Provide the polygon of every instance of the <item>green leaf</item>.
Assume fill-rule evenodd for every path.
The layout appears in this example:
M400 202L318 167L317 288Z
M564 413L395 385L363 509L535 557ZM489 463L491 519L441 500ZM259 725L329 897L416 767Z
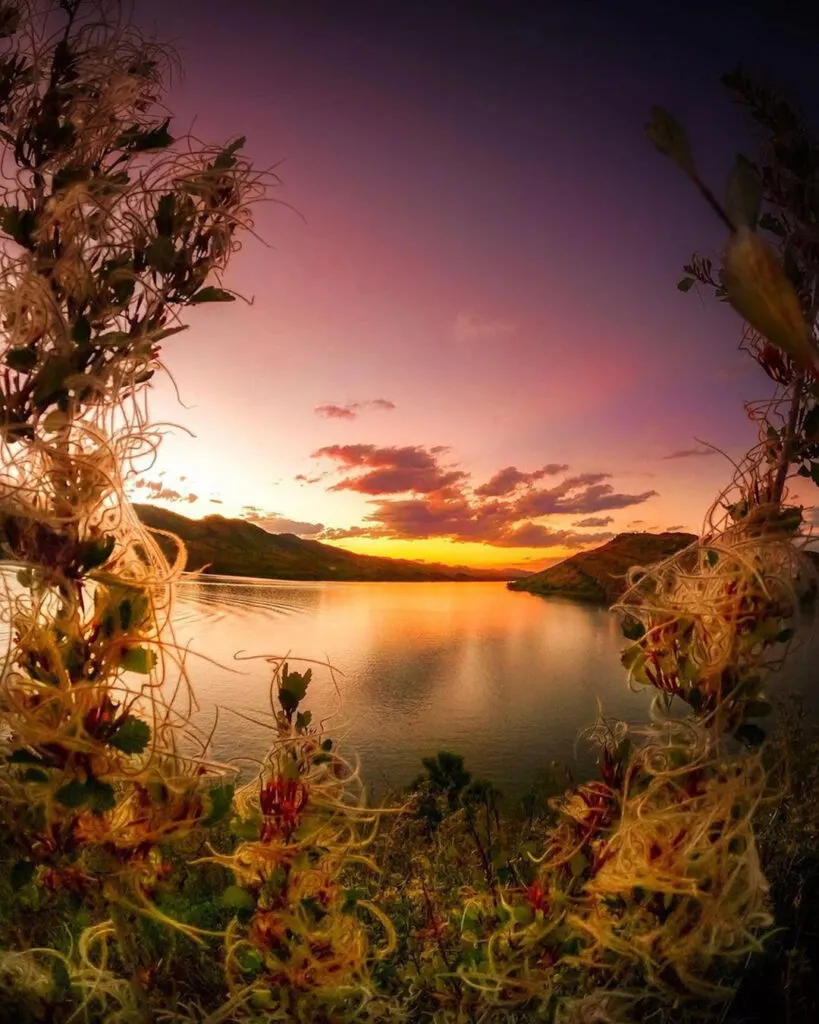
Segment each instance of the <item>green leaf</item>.
M299 712L296 716L296 728L301 731L305 730L310 724L312 720L312 714L311 710L306 712Z
M802 425L802 431L806 440L811 441L819 441L819 403L815 403L808 411L804 417Z
M43 429L48 432L56 432L65 428L70 422L67 414L58 409L55 409L48 413L41 422Z
M33 878L35 870L35 866L30 860L19 860L12 866L9 878L12 889L18 890L29 884Z
M44 783L49 781L49 775L39 767L29 767L22 773L22 780L25 782Z
M81 344L89 342L91 337L91 324L87 317L81 316L75 322L72 328L71 334L74 341Z
M260 951L252 948L249 949L240 947L235 954L236 958L241 970L246 973L257 973L264 965L264 959Z
M31 344L21 348L12 348L8 350L5 361L7 366L14 371L28 373L37 365L38 359L38 355L36 345Z
M710 549L706 551L706 559L709 566L713 568L717 563L719 559L719 555L717 551Z
M55 958L52 964L52 981L55 991L62 997L70 993L71 987L71 977L66 964L63 959Z
M286 710L294 710L306 694L307 689L312 678L312 670L310 669L303 673L289 671L286 661L282 673L279 695L280 701Z
M645 633L645 628L642 622L638 619L630 614L626 614L621 625L621 631L624 637L633 641L639 640Z
M781 238L785 237L787 232L784 226L780 220L766 211L760 218L758 224L759 229L768 231L776 235Z
M752 723L744 723L734 732L734 737L749 747L757 747L761 745L766 738L766 733L762 728Z
M151 335L152 342L158 342L163 340L168 337L187 330L189 325L180 325L178 326L164 328Z
M672 114L660 107L652 107L650 121L644 127L649 138L660 152L669 157L690 176L696 176L696 171L686 132L684 128Z
M580 878L589 866L589 862L586 856L582 852L578 852L569 860L569 866L573 878Z
M85 784L78 779L73 779L57 790L55 794L55 799L64 806L74 809L83 805L87 799L87 794Z
M754 165L740 153L736 158L729 180L726 195L726 211L734 226L745 226L754 230L758 220L763 191L760 177Z
M32 397L40 409L44 408L53 400L66 391L66 378L74 371L74 367L69 359L61 356L51 355L46 360L38 374L34 385Z
M341 908L342 913L349 913L353 911L361 899L365 899L369 895L365 889L357 888L353 888L345 890Z
M85 787L88 804L91 810L98 814L113 809L117 803L112 785L102 781L90 775L86 780Z
M172 238L160 235L151 242L147 249L145 254L148 266L162 274L167 274L173 270L176 258L176 250Z
M156 652L143 647L129 647L124 650L121 656L120 663L121 667L125 670L141 674L149 674L155 666L157 661L157 657Z
M682 292L688 292L696 282L694 278L690 277L683 277L677 284L677 289Z
M234 792L234 784L224 784L212 788L208 794L210 801L210 811L201 823L204 827L212 827L225 818L231 809Z
M157 231L160 236L166 236L169 241L173 234L174 226L174 217L176 202L176 198L173 193L169 193L162 196L157 205L157 209L154 217L154 221Z
M147 152L153 150L163 149L173 144L174 139L168 132L168 128L171 118L167 118L161 125L148 131L140 131L139 126L135 126L117 139L116 145L130 152Z
M115 536L109 536L101 538L96 538L86 542L78 561L79 567L85 571L90 571L104 564L109 558L115 546Z
M795 289L773 251L764 240L746 227L741 226L730 238L724 254L721 280L731 306L752 327L804 368L812 371L819 367L819 359Z
M113 331L99 336L95 339L97 344L117 348L124 348L130 345L132 341L131 335L126 332L118 331Z
M222 893L220 901L223 907L231 909L242 910L251 910L255 909L256 901L250 892L236 885L231 885Z
M213 169L229 169L235 165L235 154L246 144L246 137L242 136L220 152L217 156L213 164Z
M108 740L109 745L127 754L138 754L143 752L150 741L151 735L151 730L148 724L135 716L128 714L121 720L112 736Z
M16 243L30 250L34 248L32 233L36 225L36 216L31 210L21 210L16 207L4 207L0 219L0 226L5 233L12 237Z
M189 300L191 304L197 304L207 302L230 302L235 301L235 296L223 289L212 286L206 286L195 293Z
M16 749L8 758L8 763L19 764L30 764L41 765L45 763L43 759L38 755L31 752L25 749Z

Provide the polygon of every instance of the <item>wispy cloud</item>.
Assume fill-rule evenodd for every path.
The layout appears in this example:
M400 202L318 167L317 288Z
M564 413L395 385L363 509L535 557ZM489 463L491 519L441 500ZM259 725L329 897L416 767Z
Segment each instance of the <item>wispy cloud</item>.
M457 484L466 479L467 474L459 470L446 468L440 464L439 456L445 450L441 446L431 449L422 446L380 447L370 444L327 445L311 454L313 458L326 458L335 461L343 479L327 488L331 491L349 490L368 495L381 495L406 493L429 494Z
M452 329L454 338L460 342L469 342L508 336L516 331L517 325L510 320L488 317L473 312L461 311L455 318Z
M194 493L184 494L173 488L165 486L164 482L160 480L148 480L141 478L134 482L132 486L136 489L143 489L151 499L171 503L195 503L198 499L198 495Z
M565 464L551 463L531 472L522 472L512 465L500 470L491 477L489 481L475 489L475 495L488 497L495 496L504 496L510 494L523 485L529 485L547 475L554 475L568 470L569 466Z
M581 528L590 527L604 527L614 522L614 518L610 516L604 517L589 517L572 523L572 526Z
M325 529L324 524L297 520L271 512L265 510L259 506L251 505L244 505L240 514L240 518L274 534L287 533L305 537L312 537L320 533Z
M316 414L324 418L332 419L353 420L357 418L361 412L370 409L376 409L384 411L393 411L396 407L392 401L380 398L370 400L350 403L342 405L330 403L317 406L314 410Z
M714 449L703 447L689 449L677 450L663 457L664 460L680 459L694 457L703 457L712 456L718 454Z

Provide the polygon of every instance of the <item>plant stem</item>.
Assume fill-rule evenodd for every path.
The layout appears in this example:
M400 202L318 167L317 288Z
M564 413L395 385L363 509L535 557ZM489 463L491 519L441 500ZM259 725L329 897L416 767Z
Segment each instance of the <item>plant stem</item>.
M150 1020L147 994L138 976L139 959L132 937L129 924L120 906L113 902L110 907L111 918L114 926L121 956L125 966L130 975L129 981L132 992L139 1011L147 1024Z
M803 374L799 373L794 377L793 386L793 392L784 439L771 495L771 502L777 505L781 504L786 480L793 453L793 444L796 432L796 425L801 406L801 387L803 379Z

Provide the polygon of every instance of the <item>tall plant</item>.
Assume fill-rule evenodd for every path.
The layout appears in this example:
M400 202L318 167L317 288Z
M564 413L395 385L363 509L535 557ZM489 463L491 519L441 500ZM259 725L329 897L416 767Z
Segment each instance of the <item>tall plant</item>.
M158 441L147 420L146 388L161 363L162 343L185 329L179 316L192 305L234 300L219 278L251 222L251 206L262 197L264 181L242 154L243 139L216 148L173 137L161 99L172 64L172 54L144 38L109 0L16 0L0 6L0 144L2 151L0 286L2 389L0 396L0 540L3 556L18 567L15 580L4 574L3 616L9 633L0 693L3 825L6 843L20 854L11 872L17 885L45 869L54 885L71 885L110 908L110 928L131 971L136 1000L145 1003L125 912L143 908L162 867L158 845L223 812L229 772L201 756L184 756L178 739L187 719L164 675L174 653L163 632L169 607L169 585L184 563L184 550L171 567L153 537L143 528L123 494L125 474L151 457Z
M712 509L698 542L665 563L633 570L622 603L630 678L659 691L653 722L630 735L621 723L602 721L591 732L600 749L600 776L553 801L548 822L539 817L524 856L513 856L490 789L445 779L431 759L419 809L442 857L457 814L474 843L456 851L459 868L477 851L477 874L451 892L437 892L427 879L435 865L412 856L406 886L372 886L374 824L357 777L303 707L311 676L276 660L271 682L271 748L253 780L234 793L234 770L209 760L206 741L190 726L185 674L169 629L171 587L185 560L181 544L172 566L123 496L125 476L152 457L158 442L147 415L147 386L187 307L235 298L219 281L266 183L242 155L243 139L215 148L173 138L161 100L173 58L122 20L116 0L14 0L0 4L0 145L3 151L0 268L0 516L7 648L0 678L0 853L21 907L41 893L57 924L13 917L22 949L0 951L0 994L19 1019L255 1021L626 1021L700 1000L722 1002L773 921L753 826L770 789L762 728L767 671L783 659L807 573L801 509L788 502L793 471L819 482L816 183L819 155L794 111L738 74L727 82L770 135L758 163L739 158L723 204L699 178L684 131L671 115L656 110L648 133L692 180L730 231L722 268L694 256L680 287L708 284L746 320L744 342L779 388L773 400L749 406L762 435ZM398 942L390 917L398 908L408 925ZM686 718L669 715L675 696L688 706ZM404 818L395 845L413 832Z

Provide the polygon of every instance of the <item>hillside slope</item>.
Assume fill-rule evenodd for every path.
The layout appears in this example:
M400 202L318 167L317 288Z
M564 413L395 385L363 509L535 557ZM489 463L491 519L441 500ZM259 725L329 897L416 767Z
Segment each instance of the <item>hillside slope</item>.
M188 550L187 570L192 571L202 570L214 574L292 580L403 581L505 581L515 577L515 571L477 570L356 554L334 546L300 538L292 534L272 534L247 521L212 515L197 521L150 504L136 504L135 510L147 527L170 532L180 537ZM159 539L167 554L172 554L174 547Z
M625 588L625 574L632 566L649 564L670 556L697 539L694 535L686 533L621 533L601 547L577 554L557 564L523 579L508 582L509 589L544 595L562 596L579 600L609 604L621 596Z

